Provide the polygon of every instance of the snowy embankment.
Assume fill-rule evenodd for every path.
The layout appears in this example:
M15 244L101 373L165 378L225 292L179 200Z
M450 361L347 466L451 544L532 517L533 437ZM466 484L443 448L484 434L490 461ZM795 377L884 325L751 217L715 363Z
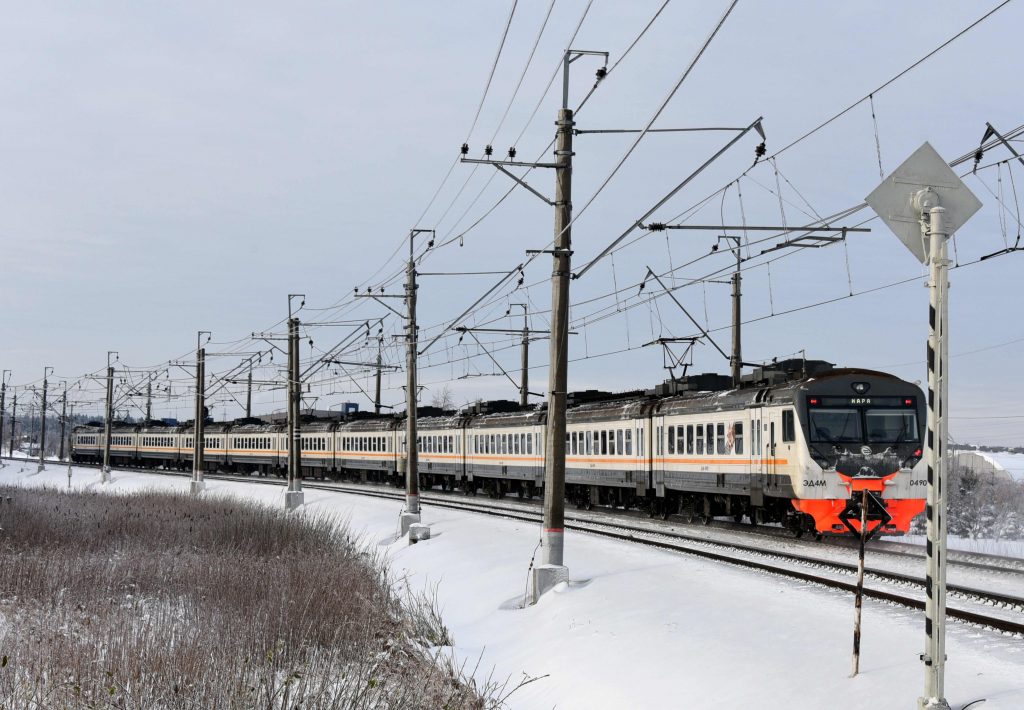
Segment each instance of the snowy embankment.
M853 605L848 594L665 551L579 534L567 536L566 557L573 583L546 596L537 606L521 608L528 566L539 539L536 525L426 507L423 520L432 526L433 539L413 546L395 538L399 509L395 502L316 490L306 490L306 510L338 514L364 533L368 544L386 553L395 575L404 575L413 588L435 589L444 620L453 635L456 655L472 669L479 661L476 677L510 678L510 688L526 676L539 679L515 692L508 701L513 708L727 708L794 709L850 708L876 710L914 707L924 681L919 655L924 641L922 614L865 600L861 676L849 679ZM1024 708L1024 642L952 623L948 640L947 696L954 708L985 697L984 710ZM52 464L39 475L33 465L10 462L0 470L0 484L67 486L67 467ZM154 487L187 491L188 479L115 471L109 489L114 492ZM282 506L283 490L253 483L209 481L209 494L246 496ZM97 470L73 469L74 488L100 488Z

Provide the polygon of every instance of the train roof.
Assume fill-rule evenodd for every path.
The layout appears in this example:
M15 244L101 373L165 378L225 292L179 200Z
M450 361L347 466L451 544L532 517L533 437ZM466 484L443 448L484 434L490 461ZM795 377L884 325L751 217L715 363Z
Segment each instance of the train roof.
M338 426L338 433L362 433L385 432L392 431L401 427L404 421L392 415L378 415L371 418L364 418L354 419Z
M546 419L546 410L532 409L509 412L504 412L473 416L468 420L474 428L491 428L517 426L530 426L544 423Z
M850 382L863 380L871 384L884 383L884 387L894 393L905 392L910 388L920 391L916 385L890 374L872 370L853 368L839 368L824 371L817 374L788 381L773 386L753 387L706 392L690 392L657 400L654 412L665 415L680 413L701 413L745 409L758 404L786 404L796 402L800 396L817 391L846 391Z
M280 424L276 424L259 421L249 421L245 423L233 425L230 430L232 434L261 434L278 433L284 430L284 425Z
M577 423L615 419L631 419L644 416L654 406L655 400L651 397L641 396L631 393L631 398L589 402L569 408L567 412L567 421L571 423Z
M449 430L462 428L467 421L467 417L460 415L446 415L444 416L436 416L426 417L418 419L417 424L418 430Z

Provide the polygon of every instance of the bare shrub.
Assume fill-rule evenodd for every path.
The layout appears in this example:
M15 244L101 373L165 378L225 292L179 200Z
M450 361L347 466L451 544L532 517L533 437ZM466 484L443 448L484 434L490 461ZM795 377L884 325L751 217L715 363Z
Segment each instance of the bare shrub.
M425 599L402 599L386 578L381 562L363 552L343 527L330 517L302 518L278 510L234 500L196 499L161 492L119 496L34 489L6 489L13 502L0 508L0 708L307 708L496 708L504 699L486 699L486 690L464 682L454 663L436 663L437 647L451 642L435 610L424 608Z

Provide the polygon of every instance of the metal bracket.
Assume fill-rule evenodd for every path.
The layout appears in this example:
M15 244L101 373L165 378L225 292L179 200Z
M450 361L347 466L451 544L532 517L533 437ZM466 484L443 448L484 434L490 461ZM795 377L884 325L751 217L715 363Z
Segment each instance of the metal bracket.
M555 206L555 202L551 200L535 189L524 180L516 176L500 164L495 162L494 165L498 170L506 175L550 206Z

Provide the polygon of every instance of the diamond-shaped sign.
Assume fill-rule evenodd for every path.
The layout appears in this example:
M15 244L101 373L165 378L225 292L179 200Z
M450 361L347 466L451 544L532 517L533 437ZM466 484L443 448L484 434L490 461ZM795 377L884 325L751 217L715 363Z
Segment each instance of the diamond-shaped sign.
M866 198L867 203L922 263L927 263L928 255L920 227L920 212L914 203L914 197L921 189L930 188L937 196L938 205L944 207L943 229L950 235L961 226L983 205L929 143L925 142Z

